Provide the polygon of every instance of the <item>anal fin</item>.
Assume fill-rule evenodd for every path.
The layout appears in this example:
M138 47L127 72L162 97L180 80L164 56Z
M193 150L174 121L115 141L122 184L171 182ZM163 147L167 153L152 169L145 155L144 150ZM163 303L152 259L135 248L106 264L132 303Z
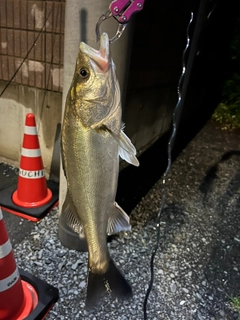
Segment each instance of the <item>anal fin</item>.
M71 203L71 199L68 192L67 192L65 200L62 207L62 214L64 214L64 217L67 224L74 232L78 233L80 238L85 238L83 227L80 220L77 215L73 206Z
M110 216L108 222L107 233L108 235L112 235L118 233L122 231L130 231L131 229L130 221L129 217L119 205L115 202Z

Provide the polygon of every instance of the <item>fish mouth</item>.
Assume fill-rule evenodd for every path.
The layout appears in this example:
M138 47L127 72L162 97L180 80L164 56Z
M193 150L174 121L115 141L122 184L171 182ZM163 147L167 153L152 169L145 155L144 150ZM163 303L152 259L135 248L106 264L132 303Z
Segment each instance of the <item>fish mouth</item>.
M88 55L90 59L94 62L97 67L98 71L106 73L108 71L109 67L110 57L109 38L107 33L103 33L100 38L100 46L99 51L91 47L85 43L83 42L80 43L80 49L84 54Z

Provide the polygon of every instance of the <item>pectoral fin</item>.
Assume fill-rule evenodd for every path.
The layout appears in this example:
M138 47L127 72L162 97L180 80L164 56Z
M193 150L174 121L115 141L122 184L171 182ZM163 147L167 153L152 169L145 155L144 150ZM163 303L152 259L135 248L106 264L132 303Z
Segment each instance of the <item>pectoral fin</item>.
M78 233L80 238L85 238L83 227L72 205L71 204L70 198L68 193L67 192L66 198L62 207L62 214L64 214L64 217L67 224L74 232Z
M131 230L131 226L129 221L129 217L128 216L120 206L115 202L114 205L111 215L109 218L108 223L107 234L110 235L115 234L121 231L129 231Z
M120 132L119 136L117 135L108 128L105 126L104 128L108 131L117 142L119 146L119 155L122 159L131 164L135 166L139 166L139 162L137 158L136 157L136 150L134 146L131 141L123 131L123 129L120 130Z
M123 131L123 130L120 131L119 140L119 154L122 159L135 166L139 166L139 162L137 158L136 157L136 150L134 146L131 141Z

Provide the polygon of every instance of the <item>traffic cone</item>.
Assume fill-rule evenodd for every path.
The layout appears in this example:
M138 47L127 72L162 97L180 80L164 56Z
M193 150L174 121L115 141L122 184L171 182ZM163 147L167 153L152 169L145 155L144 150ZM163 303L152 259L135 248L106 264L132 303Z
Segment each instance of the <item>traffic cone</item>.
M35 116L29 112L26 117L21 157L19 173L18 182L18 188L13 194L12 198L14 203L19 206L28 208L41 206L47 203L52 198L52 194L51 190L47 187L45 175L43 165L35 120Z
M20 164L17 187L12 185L0 191L0 205L10 212L29 220L36 222L43 218L54 206L58 204L58 185L50 181L46 181L37 131L35 117L33 114L29 113L26 117Z
M1 209L0 207L0 320L7 320L40 319L45 316L49 309L58 298L58 290L55 288L45 283L38 279L43 285L35 284L31 274L29 278L24 272L24 279L22 279L16 264L12 250L11 244L9 240ZM42 300L44 294L44 300L49 292L51 292L52 296L45 305Z
M0 319L5 320L10 320L23 319L27 317L30 313L37 305L37 294L34 288L26 282L22 282L19 273L18 269L15 262L10 241L9 242L7 231L6 231L1 209L0 210Z

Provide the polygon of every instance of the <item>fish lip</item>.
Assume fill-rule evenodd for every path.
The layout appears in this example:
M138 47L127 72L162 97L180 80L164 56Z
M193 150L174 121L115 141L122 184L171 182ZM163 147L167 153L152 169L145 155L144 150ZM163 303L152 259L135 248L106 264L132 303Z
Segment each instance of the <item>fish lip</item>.
M107 33L103 33L100 38L100 49L99 51L101 56L105 58L105 59L109 59L110 54L110 50L109 45L110 44L108 35Z
M80 43L80 50L85 54L89 56L91 60L95 63L100 70L98 71L101 71L105 73L108 71L109 67L110 57L109 38L107 33L103 33L100 38L100 47L99 51L91 47L85 43L83 42Z

